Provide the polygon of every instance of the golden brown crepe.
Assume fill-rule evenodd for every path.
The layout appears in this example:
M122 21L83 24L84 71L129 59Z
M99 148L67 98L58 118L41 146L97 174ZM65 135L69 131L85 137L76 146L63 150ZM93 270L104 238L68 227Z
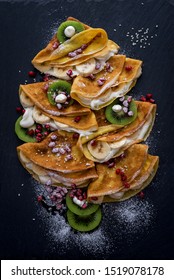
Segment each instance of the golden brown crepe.
M72 133L62 132L54 132L52 133L40 143L26 143L18 147L17 148L19 158L24 167L32 174L34 178L43 183L47 183L50 179L52 185L62 184L65 186L70 187L73 183L79 186L85 186L91 180L98 177L96 172L94 163L85 158L81 151L79 149L76 144L77 140L72 137ZM55 143L54 147L50 147L50 143L54 143ZM56 138L54 140L51 138Z
M40 109L44 112L50 115L55 116L76 116L89 114L91 112L90 109L83 107L78 103L76 101L71 105L63 109L59 109L54 105L50 104L48 100L46 91L44 88L44 86L49 83L47 82L38 82L40 83L36 83L24 85L20 85L19 91L19 95L24 94L27 98L31 100L32 104L34 104Z
M107 164L102 163L97 163L96 166L97 173L99 177L88 186L88 199L93 201L94 203L109 202L118 201L127 199L133 195L137 193L150 183L150 182L155 175L158 165L159 157L155 156L148 155L148 146L140 144L135 144L128 148L125 152L124 157L120 157L115 160L115 167L109 168ZM124 181L122 176L115 171L120 170L125 175Z
M98 56L100 58L107 55L110 51L116 53L118 52L119 46L115 43L108 39L107 34L103 29L99 28L92 28L82 23L86 29L81 32L76 34L71 38L63 43L59 45L57 49L53 47L55 43L59 43L56 34L47 46L35 56L32 62L35 67L42 72L48 72L51 68L51 67L55 68L71 66L73 65L77 65L84 62L92 57L94 58ZM79 54L74 57L70 57L68 54L78 49L85 44L88 46ZM78 21L73 18L69 18L66 20L71 20Z
M98 110L112 103L116 98L124 96L135 84L137 79L141 74L142 61L125 57L124 55L115 55L109 59L110 66L112 67L112 71L110 72L105 69L97 74L94 80L92 80L86 77L77 76L74 80L72 85L71 92L71 96L76 100L82 105L94 110ZM102 86L97 83L102 78L106 79L105 80Z
M104 111L100 112L99 117L100 125L102 125L97 131L93 133L88 136L81 136L79 139L78 144L87 158L96 162L103 162L107 161L112 158L116 157L123 153L126 149L132 145L146 140L149 135L154 123L156 111L156 105L148 102L135 101L137 108L137 118L131 123L124 127L122 127L113 124L109 125L105 124L104 118L102 118L101 113L105 114ZM96 141L96 144L94 146L92 141ZM92 143L93 147L89 147ZM103 158L101 154L101 153L103 153Z

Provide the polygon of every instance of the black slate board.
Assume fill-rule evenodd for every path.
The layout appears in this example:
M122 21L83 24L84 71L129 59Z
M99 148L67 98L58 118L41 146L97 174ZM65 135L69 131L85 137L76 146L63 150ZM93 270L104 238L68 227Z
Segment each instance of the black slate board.
M173 78L174 44L173 38L174 0L140 0L129 1L123 0L83 0L61 0L59 1L0 1L0 37L1 71L0 134L1 138L0 155L0 195L1 235L0 255L2 259L174 259L174 191L174 155L174 115ZM61 225L53 226L55 220L40 207L35 200L37 195L34 189L34 183L18 161L16 153L16 146L21 144L14 133L14 124L17 117L15 107L19 105L18 94L19 83L34 82L27 74L32 68L30 61L39 50L44 47L52 36L60 22L71 15L94 27L102 27L107 31L110 38L118 43L121 47L120 51L129 56L144 60L143 73L132 93L136 97L152 92L158 106L158 114L153 131L148 140L149 151L160 156L160 164L158 172L153 182L145 192L145 198L141 202L138 197L123 205L105 205L104 210L104 218L100 229L95 233L84 236L69 231L66 237L66 229ZM127 218L126 209L134 219ZM135 211L140 213L135 218Z

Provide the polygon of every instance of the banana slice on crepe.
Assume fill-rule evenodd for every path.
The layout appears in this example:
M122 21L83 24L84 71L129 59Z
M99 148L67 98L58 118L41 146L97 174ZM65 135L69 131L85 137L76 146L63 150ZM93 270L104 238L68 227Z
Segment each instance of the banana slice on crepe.
M156 105L148 102L135 101L137 108L137 116L135 120L131 123L125 126L114 125L114 124L109 125L105 122L105 118L101 116L102 112L104 115L104 111L100 112L99 117L99 121L100 125L98 130L88 136L81 136L78 141L79 146L87 158L99 163L105 162L120 155L128 148L132 145L146 140L149 135L154 123L156 112ZM98 147L103 147L102 149L98 149ZM97 119L97 113L96 116Z
M158 167L159 158L148 154L148 146L141 144L135 144L128 148L125 153L124 157L120 157L116 159L114 167L109 168L107 164L103 164L97 163L96 166L97 173L99 177L94 181L89 184L88 191L88 199L94 203L108 202L119 201L127 199L139 192L149 184L155 175Z
M40 143L32 143L35 145L30 145L31 143L26 143L18 147L17 148L19 159L26 170L37 180L42 183L48 184L58 185L60 184L64 186L71 187L73 183L82 187L87 185L90 181L97 178L98 176L96 172L94 163L90 160L86 159L76 144L77 140L73 138L72 133L62 132L54 132L52 133Z

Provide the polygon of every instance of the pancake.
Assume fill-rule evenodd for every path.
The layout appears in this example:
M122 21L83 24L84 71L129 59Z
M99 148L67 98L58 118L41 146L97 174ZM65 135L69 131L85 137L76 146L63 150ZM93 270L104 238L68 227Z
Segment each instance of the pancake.
M108 60L108 62L112 68L112 72L109 72L105 69L97 74L94 80L90 80L89 78L78 76L74 79L71 90L71 96L76 100L82 105L86 107L90 108L94 110L98 110L108 105L113 102L116 98L121 97L131 90L131 89L136 83L137 78L141 75L141 71L142 61L134 59L128 58L122 55L116 55ZM105 78L103 85L98 84L100 79Z
M158 168L159 160L159 156L153 156L148 154L148 145L136 144L130 147L125 153L125 157L121 157L116 159L116 163L114 167L110 168L105 164L96 164L97 173L99 177L94 181L89 184L88 191L88 200L94 203L111 202L117 202L125 200L135 195L149 185L155 175ZM123 180L119 173L117 173L117 170L121 170L126 177L126 180Z
M95 162L101 162L99 163L105 162L120 155L128 148L135 143L139 143L146 140L149 135L154 123L156 111L156 105L148 102L135 101L137 108L137 118L131 123L126 126L122 127L112 124L110 125L104 124L104 117L102 118L100 113L100 124L103 124L103 126L99 127L98 131L93 133L88 136L81 136L79 139L78 144L81 149L86 157L91 160ZM93 144L95 140L95 146Z
M85 24L81 23L84 27L85 30L81 32L76 34L62 44L59 43L56 34L52 39L47 46L36 55L32 61L34 67L40 71L45 73L49 73L49 71L53 71L57 68L59 68L76 65L80 64L88 60L92 57L94 58L98 56L100 58L107 57L114 54L118 52L119 46L115 43L108 39L107 34L104 29L98 28L91 28ZM82 46L86 46L81 53L78 53L74 58L69 55L72 51L73 52L82 47ZM67 20L79 21L73 18L68 18ZM56 43L59 46L55 49L53 48Z
M47 82L38 82L40 83L36 83L24 85L20 85L19 91L19 95L21 99L21 94L23 94L25 99L27 98L27 105L28 103L28 99L31 104L32 107L34 103L39 109L40 109L44 112L52 116L76 116L89 114L91 111L87 108L83 107L78 103L76 101L72 104L67 107L62 109L58 109L55 105L50 104L47 97L47 93L45 89L43 88L49 83Z

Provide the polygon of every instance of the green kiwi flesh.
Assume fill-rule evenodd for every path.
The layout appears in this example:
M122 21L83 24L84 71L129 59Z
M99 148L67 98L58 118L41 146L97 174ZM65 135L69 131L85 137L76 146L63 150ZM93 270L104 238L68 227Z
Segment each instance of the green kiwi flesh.
M70 193L67 193L66 198L66 204L69 210L75 214L80 216L84 216L89 215L93 213L99 208L99 204L95 204L89 203L88 204L86 208L83 208L74 203L72 199L69 194Z
M36 142L36 139L33 137L27 134L27 129L21 127L20 124L21 119L22 121L22 116L21 116L16 120L15 127L15 132L19 139L25 142Z
M68 95L70 95L71 88L71 84L66 81L61 80L57 80L59 81L54 82L51 84L50 85L47 92L48 99L50 103L50 104L55 105L56 105L56 103L54 99L54 95L56 95L60 92L64 92ZM69 101L69 106L71 102L72 105L72 99L70 103Z
M72 21L66 21L62 23L61 23L57 31L57 37L59 42L62 43L71 38L66 37L65 33L64 35L64 30L69 26L73 26L75 29L75 34L80 32L86 29L85 28L80 22Z
M75 214L68 209L67 212L67 219L70 226L74 229L81 232L88 232L94 230L100 223L102 218L102 214L100 206L95 212L90 215L85 216L83 217Z
M137 107L135 102L132 98L132 100L129 105L129 111L131 111L133 112L133 116L129 116L125 113L122 111L118 112L114 112L112 109L113 106L118 104L121 105L123 104L118 100L120 99L116 99L115 101L108 106L107 107L105 111L105 114L106 118L110 123L120 125L125 125L129 124L135 120L137 116ZM127 97L128 96L125 96L125 101Z

